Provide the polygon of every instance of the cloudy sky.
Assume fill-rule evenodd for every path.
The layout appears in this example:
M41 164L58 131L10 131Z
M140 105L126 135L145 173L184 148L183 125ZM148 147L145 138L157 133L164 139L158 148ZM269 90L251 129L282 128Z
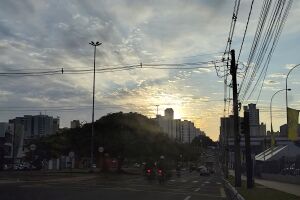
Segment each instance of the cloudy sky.
M53 1L33 0L11 1L0 0L0 72L34 72L63 69L68 70L93 69L93 47L89 44L90 40L104 43L97 50L96 69L120 67L142 63L160 64L165 63L193 63L219 60L225 47L233 10L234 1L230 0L144 1L140 0L100 1L71 1L65 0ZM209 65L202 65L206 68L194 69L151 69L147 68L101 73L96 74L96 119L110 112L139 112L153 118L156 113L156 105L160 105L158 113L162 114L165 108L170 107L174 109L176 118L189 119L214 139L218 138L220 117L223 116L223 106L224 90L223 79L217 77L215 70ZM0 77L0 121L6 121L11 118L28 114L44 113L61 117L61 127L68 126L72 119L91 122L92 84L92 73L85 74L59 74L48 76L36 76ZM300 2L295 0L270 64L258 105L261 110L261 121L266 122L269 129L269 104L272 94L278 90L284 88L285 76L291 66L299 63L300 42ZM263 1L256 1L254 5L248 31L240 61L244 62L247 60ZM236 27L232 48L239 50L251 2L250 0L242 0ZM294 70L289 79L289 85L292 90L289 95L289 102L292 107L300 110L300 69ZM274 127L276 131L285 121L285 95L281 92L274 100ZM258 93L254 92L253 97L244 103L256 102Z

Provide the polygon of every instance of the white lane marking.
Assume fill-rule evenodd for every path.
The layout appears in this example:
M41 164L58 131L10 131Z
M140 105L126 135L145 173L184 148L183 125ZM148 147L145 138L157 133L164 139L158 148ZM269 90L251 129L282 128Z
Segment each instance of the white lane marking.
M217 185L221 185L221 183L220 182L216 182Z
M198 188L193 191L197 192L201 189L199 188Z
M174 182L176 181L172 179L172 180L169 181Z
M193 180L193 183L197 183L199 182L195 180L194 182Z
M182 182L187 182L187 180L182 180Z
M189 200L191 197L192 196L188 196L183 200Z
M209 184L211 182L207 181L203 183Z
M221 197L226 197L225 192L223 187L220 188Z

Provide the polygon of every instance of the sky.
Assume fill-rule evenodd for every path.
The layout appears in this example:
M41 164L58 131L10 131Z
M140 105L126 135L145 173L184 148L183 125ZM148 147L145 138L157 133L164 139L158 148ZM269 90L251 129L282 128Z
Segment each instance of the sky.
M58 1L34 0L10 1L0 0L0 72L36 71L83 69L93 69L94 48L88 42L97 40L103 44L97 47L96 56L96 69L120 67L139 64L194 63L220 60L225 48L234 5L234 0L175 0L171 1L153 0L79 1L60 0ZM114 112L138 112L150 117L156 117L156 105L159 105L159 114L163 114L164 108L173 107L176 118L191 120L212 139L218 140L220 119L223 115L224 84L223 79L218 77L212 64L206 64L202 69L164 69L142 68L96 74L95 95L95 118ZM47 76L6 77L0 75L0 121L5 122L9 119L27 114L46 114L60 117L62 127L70 127L70 121L76 119L91 123L92 107L92 95L93 73L85 74L58 74ZM270 126L269 107L271 97L276 91L285 87L285 77L292 65L299 64L300 40L300 2L295 0L270 63L262 91L257 106L261 110L260 121ZM240 61L242 64L247 61L262 5L262 1L255 1ZM239 50L251 3L251 0L242 0L237 21L232 45L233 49ZM290 107L300 110L300 67L291 73L288 84L292 90L288 96ZM274 115L273 119L274 131L278 130L280 125L285 123L285 96L283 91L274 97L273 104ZM256 102L259 90L255 90L253 96L243 104Z

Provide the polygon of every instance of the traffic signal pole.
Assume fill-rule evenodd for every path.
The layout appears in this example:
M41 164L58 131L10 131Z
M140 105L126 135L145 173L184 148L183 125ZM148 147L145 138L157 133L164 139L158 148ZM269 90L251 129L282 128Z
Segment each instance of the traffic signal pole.
M235 186L237 187L241 187L241 164L240 147L240 143L239 124L238 102L237 83L237 67L235 59L235 51L233 50L231 50L231 60L230 73L232 76L233 99L233 103L234 121L234 134L235 140L234 138L235 160L234 164L235 170Z

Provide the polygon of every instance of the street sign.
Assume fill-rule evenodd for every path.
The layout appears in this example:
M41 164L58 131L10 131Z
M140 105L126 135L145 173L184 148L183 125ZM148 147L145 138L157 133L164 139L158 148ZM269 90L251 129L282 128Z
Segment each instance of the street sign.
M98 150L101 154L102 153L104 152L104 147L99 147Z
M30 147L31 152L32 151L36 150L36 145L35 144L31 144Z

